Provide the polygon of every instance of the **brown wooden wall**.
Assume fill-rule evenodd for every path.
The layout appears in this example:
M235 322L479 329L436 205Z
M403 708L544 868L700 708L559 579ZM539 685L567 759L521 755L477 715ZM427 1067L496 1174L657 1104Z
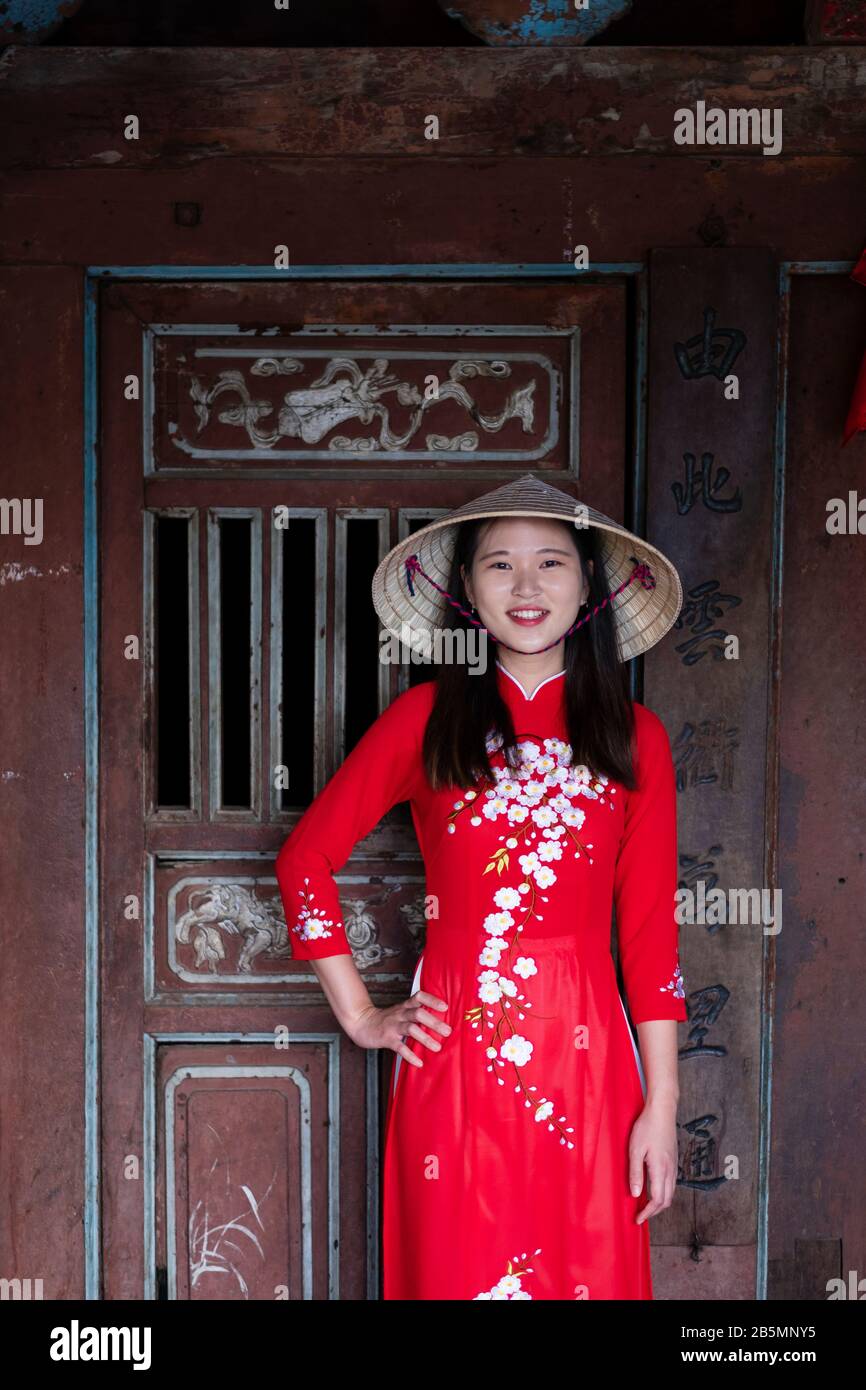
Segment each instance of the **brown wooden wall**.
M650 264L654 250L755 249L771 262L853 262L863 247L866 224L864 58L860 49L708 50L113 50L9 49L0 58L0 126L6 131L0 224L3 348L1 494L45 497L47 537L39 548L0 536L0 629L3 635L0 785L6 864L0 895L3 940L0 1163L7 1211L0 1274L51 1275L51 1297L80 1297L84 1290L84 764L82 652L83 267L268 265L283 241L295 265L563 263L575 242L587 241L593 262ZM769 1157L769 1296L822 1297L824 1279L866 1266L858 1156L862 1156L862 1030L857 1030L859 940L866 880L859 831L866 813L862 772L863 538L826 536L824 502L863 484L864 440L839 450L842 424L866 337L866 298L844 274L796 278L791 298L785 505L772 508L772 460L766 449L761 539L767 563L747 570L762 587L764 647L754 653L756 720L769 742L748 750L767 772L760 817L736 852L749 864L763 860L785 893L786 925L765 962L751 960L770 990L753 994L765 1011L742 1066L761 1065L754 1039L773 1025L772 1141ZM751 1297L757 1235L754 1218L731 1231L707 1209L653 1252L670 1297ZM673 145L672 112L700 96L722 106L783 106L786 144L781 157ZM667 440L651 417L648 456L664 459ZM667 466L651 480L648 511L671 483ZM767 428L779 400L769 376L761 411ZM129 112L141 118L141 139L125 141L121 122ZM424 118L439 116L440 141L424 140Z

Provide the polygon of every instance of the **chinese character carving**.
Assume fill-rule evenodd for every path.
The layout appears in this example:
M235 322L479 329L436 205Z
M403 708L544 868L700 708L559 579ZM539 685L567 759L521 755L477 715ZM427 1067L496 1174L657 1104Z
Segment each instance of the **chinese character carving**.
M723 658L723 643L729 634L724 629L713 627L713 623L723 615L723 606L736 607L743 601L738 596L721 594L717 580L708 580L690 590L681 612L673 626L681 630L687 623L694 635L687 641L679 644L675 649L678 653L683 653L683 664L692 665L702 659L709 649L718 661ZM702 643L712 644L698 651Z
M718 783L723 790L731 790L733 783L733 751L738 748L738 728L727 725L725 718L721 717L703 720L696 726L687 721L672 746L678 792L701 784Z
M710 1126L718 1123L718 1116L707 1114L679 1126L690 1135L678 1169L677 1185L707 1191L716 1189L728 1180L716 1174L717 1160L717 1142L710 1132Z
M709 510L721 512L733 512L742 510L742 498L739 486L732 497L722 498L716 495L727 483L731 475L727 468L720 465L714 481L712 475L714 456L711 452L703 452L699 468L695 467L696 460L694 454L687 452L683 456L685 464L685 484L673 481L671 485L679 515L686 515L699 496Z
M727 1055L727 1048L720 1044L706 1044L705 1039L710 1029L716 1021L730 996L730 991L721 985L702 988L690 994L688 1005L689 1026L688 1039L690 1045L679 1049L679 1057L715 1056L719 1057Z
M741 330L733 329L715 328L716 310L707 306L704 310L704 327L702 332L683 343L674 343L674 353L682 375L687 380L713 375L723 381L746 342L746 336Z
M719 875L713 871L714 867L714 859L697 855L679 854L679 861L682 871L677 887L691 891L696 883L703 878L707 891L715 887L718 881ZM718 855L722 852L723 846L719 845L713 845L706 851L706 856Z

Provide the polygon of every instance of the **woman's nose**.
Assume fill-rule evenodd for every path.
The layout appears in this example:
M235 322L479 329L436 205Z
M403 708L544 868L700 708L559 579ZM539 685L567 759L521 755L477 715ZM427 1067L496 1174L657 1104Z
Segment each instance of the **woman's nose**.
M528 577L522 580L518 579L513 586L513 594L517 597L521 598L536 597L540 592L540 587L535 579Z

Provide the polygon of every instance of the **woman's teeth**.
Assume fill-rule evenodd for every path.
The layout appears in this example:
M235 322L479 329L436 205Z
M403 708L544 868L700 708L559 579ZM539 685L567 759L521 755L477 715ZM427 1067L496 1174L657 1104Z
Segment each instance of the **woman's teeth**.
M509 610L508 615L511 618L520 621L536 621L540 620L547 615L548 610L528 608L527 609Z

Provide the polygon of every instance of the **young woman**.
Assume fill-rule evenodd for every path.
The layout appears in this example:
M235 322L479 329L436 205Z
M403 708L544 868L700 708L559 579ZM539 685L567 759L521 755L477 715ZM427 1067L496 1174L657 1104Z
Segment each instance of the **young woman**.
M681 607L682 592L674 565L646 542L529 474L432 523L393 549L373 578L374 603L387 631L419 648L438 632L455 643L432 680L407 690L378 718L303 816L278 856L277 871L295 958L311 960L337 1019L358 1047L394 1050L384 1157L384 1293L386 1299L652 1299L647 1219L671 1204L676 1178L677 1022L687 1019L675 913L677 870L675 777L668 737L659 716L629 698L624 663L666 634ZM408 799L427 874L428 926L409 998L385 1009L373 1006L347 941L333 874L392 805ZM641 1065L619 992L609 943L614 906L623 983L644 1059Z

